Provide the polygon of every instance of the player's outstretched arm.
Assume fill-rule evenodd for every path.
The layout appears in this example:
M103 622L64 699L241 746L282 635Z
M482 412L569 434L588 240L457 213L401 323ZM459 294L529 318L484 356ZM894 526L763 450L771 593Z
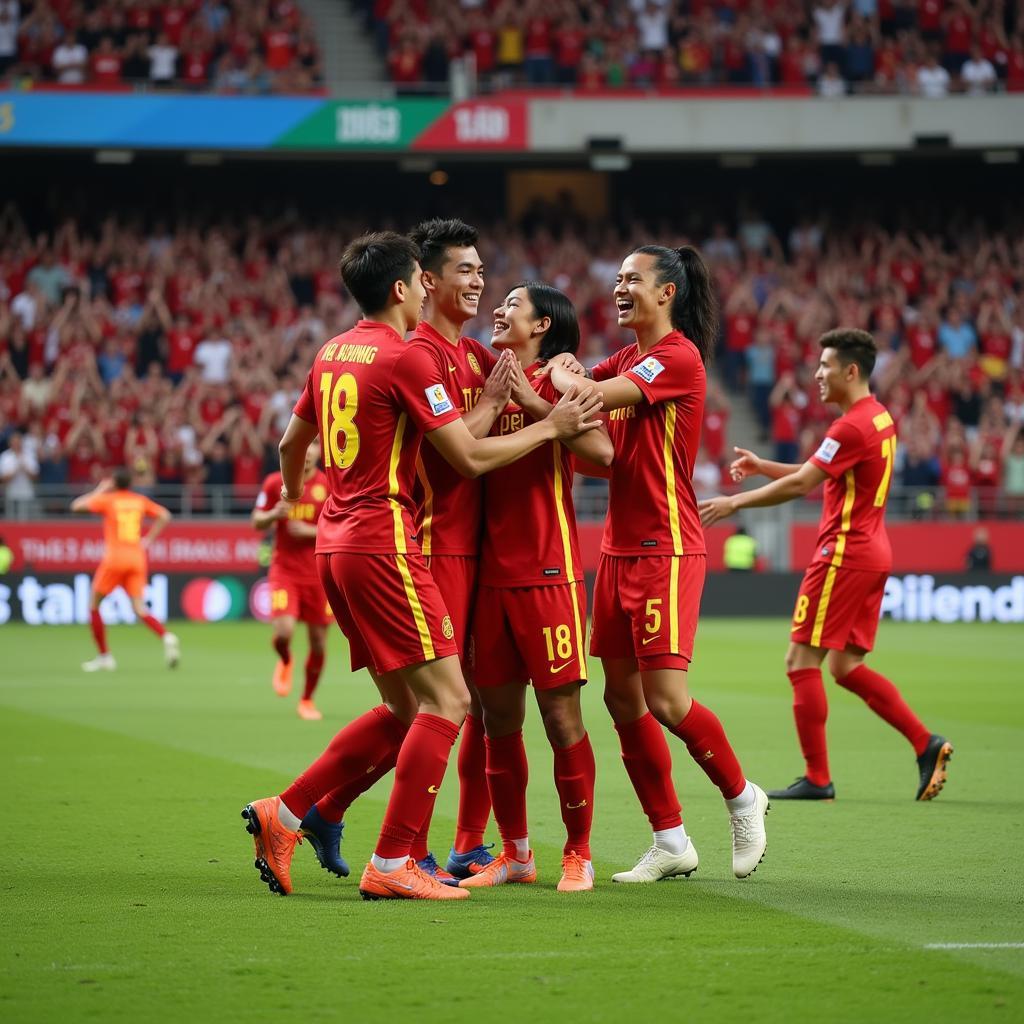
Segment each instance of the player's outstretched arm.
M73 499L70 506L71 511L77 513L86 513L91 511L90 504L95 497L114 489L114 484L112 478L106 478L102 480L90 491Z
M276 502L273 507L266 509L254 508L251 513L250 521L253 528L259 532L264 532L274 523L287 517L288 503L282 499Z
M482 438L488 435L495 421L508 404L513 378L513 368L518 368L518 363L511 351L507 350L502 353L487 379L477 404L463 416L463 420L472 435L477 438Z
M563 397L546 418L514 433L499 437L474 438L461 418L426 434L427 438L447 461L462 475L472 478L514 462L547 441L569 439L587 431L594 431L602 425L598 414L601 408L600 400L589 386L578 393L571 392Z
M171 512L165 507L153 503L147 509L147 513L153 516L153 524L142 539L141 543L144 549L148 549L155 539L161 533L171 520L172 516Z
M318 434L317 425L292 414L283 436L279 444L279 454L282 483L281 499L293 503L301 498L303 487L303 480L306 452L311 442Z
M706 527L728 517L745 508L774 506L807 495L827 478L827 474L811 462L806 462L799 469L757 489L730 496L721 496L698 502L702 525Z
M730 464L730 476L736 483L753 476L760 475L766 476L773 480L798 472L802 468L802 464L786 464L763 459L752 451L734 446L734 451L738 457Z
M609 411L620 408L637 405L644 401L643 393L638 385L623 375L590 384L600 396L605 410ZM552 366L550 373L552 383L556 390L564 394L574 387L578 387L580 383L579 376L569 371L561 364Z

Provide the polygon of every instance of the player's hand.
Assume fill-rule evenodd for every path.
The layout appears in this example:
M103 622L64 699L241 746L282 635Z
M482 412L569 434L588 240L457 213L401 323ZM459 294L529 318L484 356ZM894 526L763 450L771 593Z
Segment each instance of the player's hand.
M511 397L520 407L530 411L530 407L538 397L522 367L515 360L511 381Z
M103 493L115 490L114 480L111 476L103 479L96 485L95 490L96 493Z
M571 438L602 425L602 421L598 415L604 405L601 395L589 386L581 388L573 386L562 397L556 406L552 409L547 418L555 428L557 438L563 439Z
M290 506L289 502L282 499L277 502L271 512L272 516L274 520L283 520L288 518Z
M297 503L301 498L301 492L297 495L293 497L289 495L285 486L286 485L282 485L280 493L281 502L285 503L285 507ZM275 513L277 507L275 505Z
M735 446L734 451L738 457L730 464L730 475L733 481L738 483L751 476L762 474L761 459L754 452Z
M481 397L496 402L501 409L507 404L511 393L514 370L519 368L518 360L510 350L506 349L500 355L497 362L487 379Z
M557 366L575 375L586 376L586 368L570 353L565 352L554 356L546 362L544 366L535 371L534 377L549 376L553 368Z
M702 526L707 527L734 514L736 510L734 498L725 496L720 496L698 502L698 507Z
M286 525L285 529L291 536L298 537L316 537L316 528L310 524L297 520L290 520Z

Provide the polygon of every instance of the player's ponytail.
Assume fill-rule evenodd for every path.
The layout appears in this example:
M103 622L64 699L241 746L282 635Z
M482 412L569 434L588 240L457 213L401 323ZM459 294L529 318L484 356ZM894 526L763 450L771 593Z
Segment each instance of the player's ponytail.
M672 283L676 285L670 315L671 325L687 336L696 346L705 365L712 361L719 328L718 306L709 270L697 249L688 245L675 249L651 245L638 247L634 252L654 256L658 284Z
M544 362L561 353L577 354L580 343L580 329L575 309L569 297L553 286L537 281L528 281L515 284L510 291L521 288L526 290L536 318L549 317L550 325L541 343L538 358Z

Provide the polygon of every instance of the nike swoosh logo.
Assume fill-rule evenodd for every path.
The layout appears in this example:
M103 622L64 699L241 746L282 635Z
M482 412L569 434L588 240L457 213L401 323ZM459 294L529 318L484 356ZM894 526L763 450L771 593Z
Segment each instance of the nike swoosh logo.
M437 794L439 790L439 787L435 785L428 786L428 793L433 794Z
M456 367L454 366L449 365L448 368L449 372L453 373L456 372Z
M408 891L412 891L413 887L409 885L395 881L391 881L390 885L394 887L403 889Z
M375 765L371 765L366 769L366 774L370 774L375 770L377 766Z
M567 667L572 664L574 659L570 659L570 660L558 666L551 666L550 669L551 674L555 674L561 671Z
M656 634L655 636L647 638L642 639L642 645L645 646L657 639L661 634Z
M566 803L566 807L571 810L576 809L585 808L587 805L587 800L585 799L578 804Z

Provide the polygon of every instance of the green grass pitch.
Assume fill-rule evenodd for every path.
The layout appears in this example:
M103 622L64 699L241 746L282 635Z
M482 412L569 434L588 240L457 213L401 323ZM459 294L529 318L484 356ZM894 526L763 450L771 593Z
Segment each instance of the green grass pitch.
M269 629L247 624L180 626L184 662L176 673L163 668L159 643L139 627L110 630L118 672L86 676L77 665L92 652L87 628L0 629L0 755L5 799L0 912L0 1020L20 1021L208 1021L285 1018L381 1022L480 1021L511 1013L520 1021L843 1021L1020 1020L1024 1009L1024 812L1016 770L1024 747L1024 650L1017 626L883 625L873 665L895 679L932 729L948 734L956 748L949 785L934 804L914 804L915 762L905 742L843 690L830 688L832 764L839 800L830 805L775 805L770 816L767 859L749 881L731 878L728 823L720 798L677 743L673 748L686 823L702 857L694 877L641 888L614 886L608 879L645 849L650 835L620 762L613 732L601 702L599 665L584 698L598 762L594 855L599 885L591 894L556 894L562 836L548 750L534 710L526 725L532 772L529 803L540 884L478 892L460 905L364 903L355 884L375 838L389 785L367 795L350 811L344 848L355 877L338 881L320 870L307 846L296 850L293 897L275 897L260 884L239 810L247 800L276 793L323 748L339 724L371 703L368 679L348 673L343 639L334 635L320 695L323 723L303 723L270 689ZM749 776L767 788L788 783L800 770L782 665L787 623L708 620L701 627L691 680L694 693L721 715ZM453 768L440 796L432 845L440 858L451 840L456 790Z

